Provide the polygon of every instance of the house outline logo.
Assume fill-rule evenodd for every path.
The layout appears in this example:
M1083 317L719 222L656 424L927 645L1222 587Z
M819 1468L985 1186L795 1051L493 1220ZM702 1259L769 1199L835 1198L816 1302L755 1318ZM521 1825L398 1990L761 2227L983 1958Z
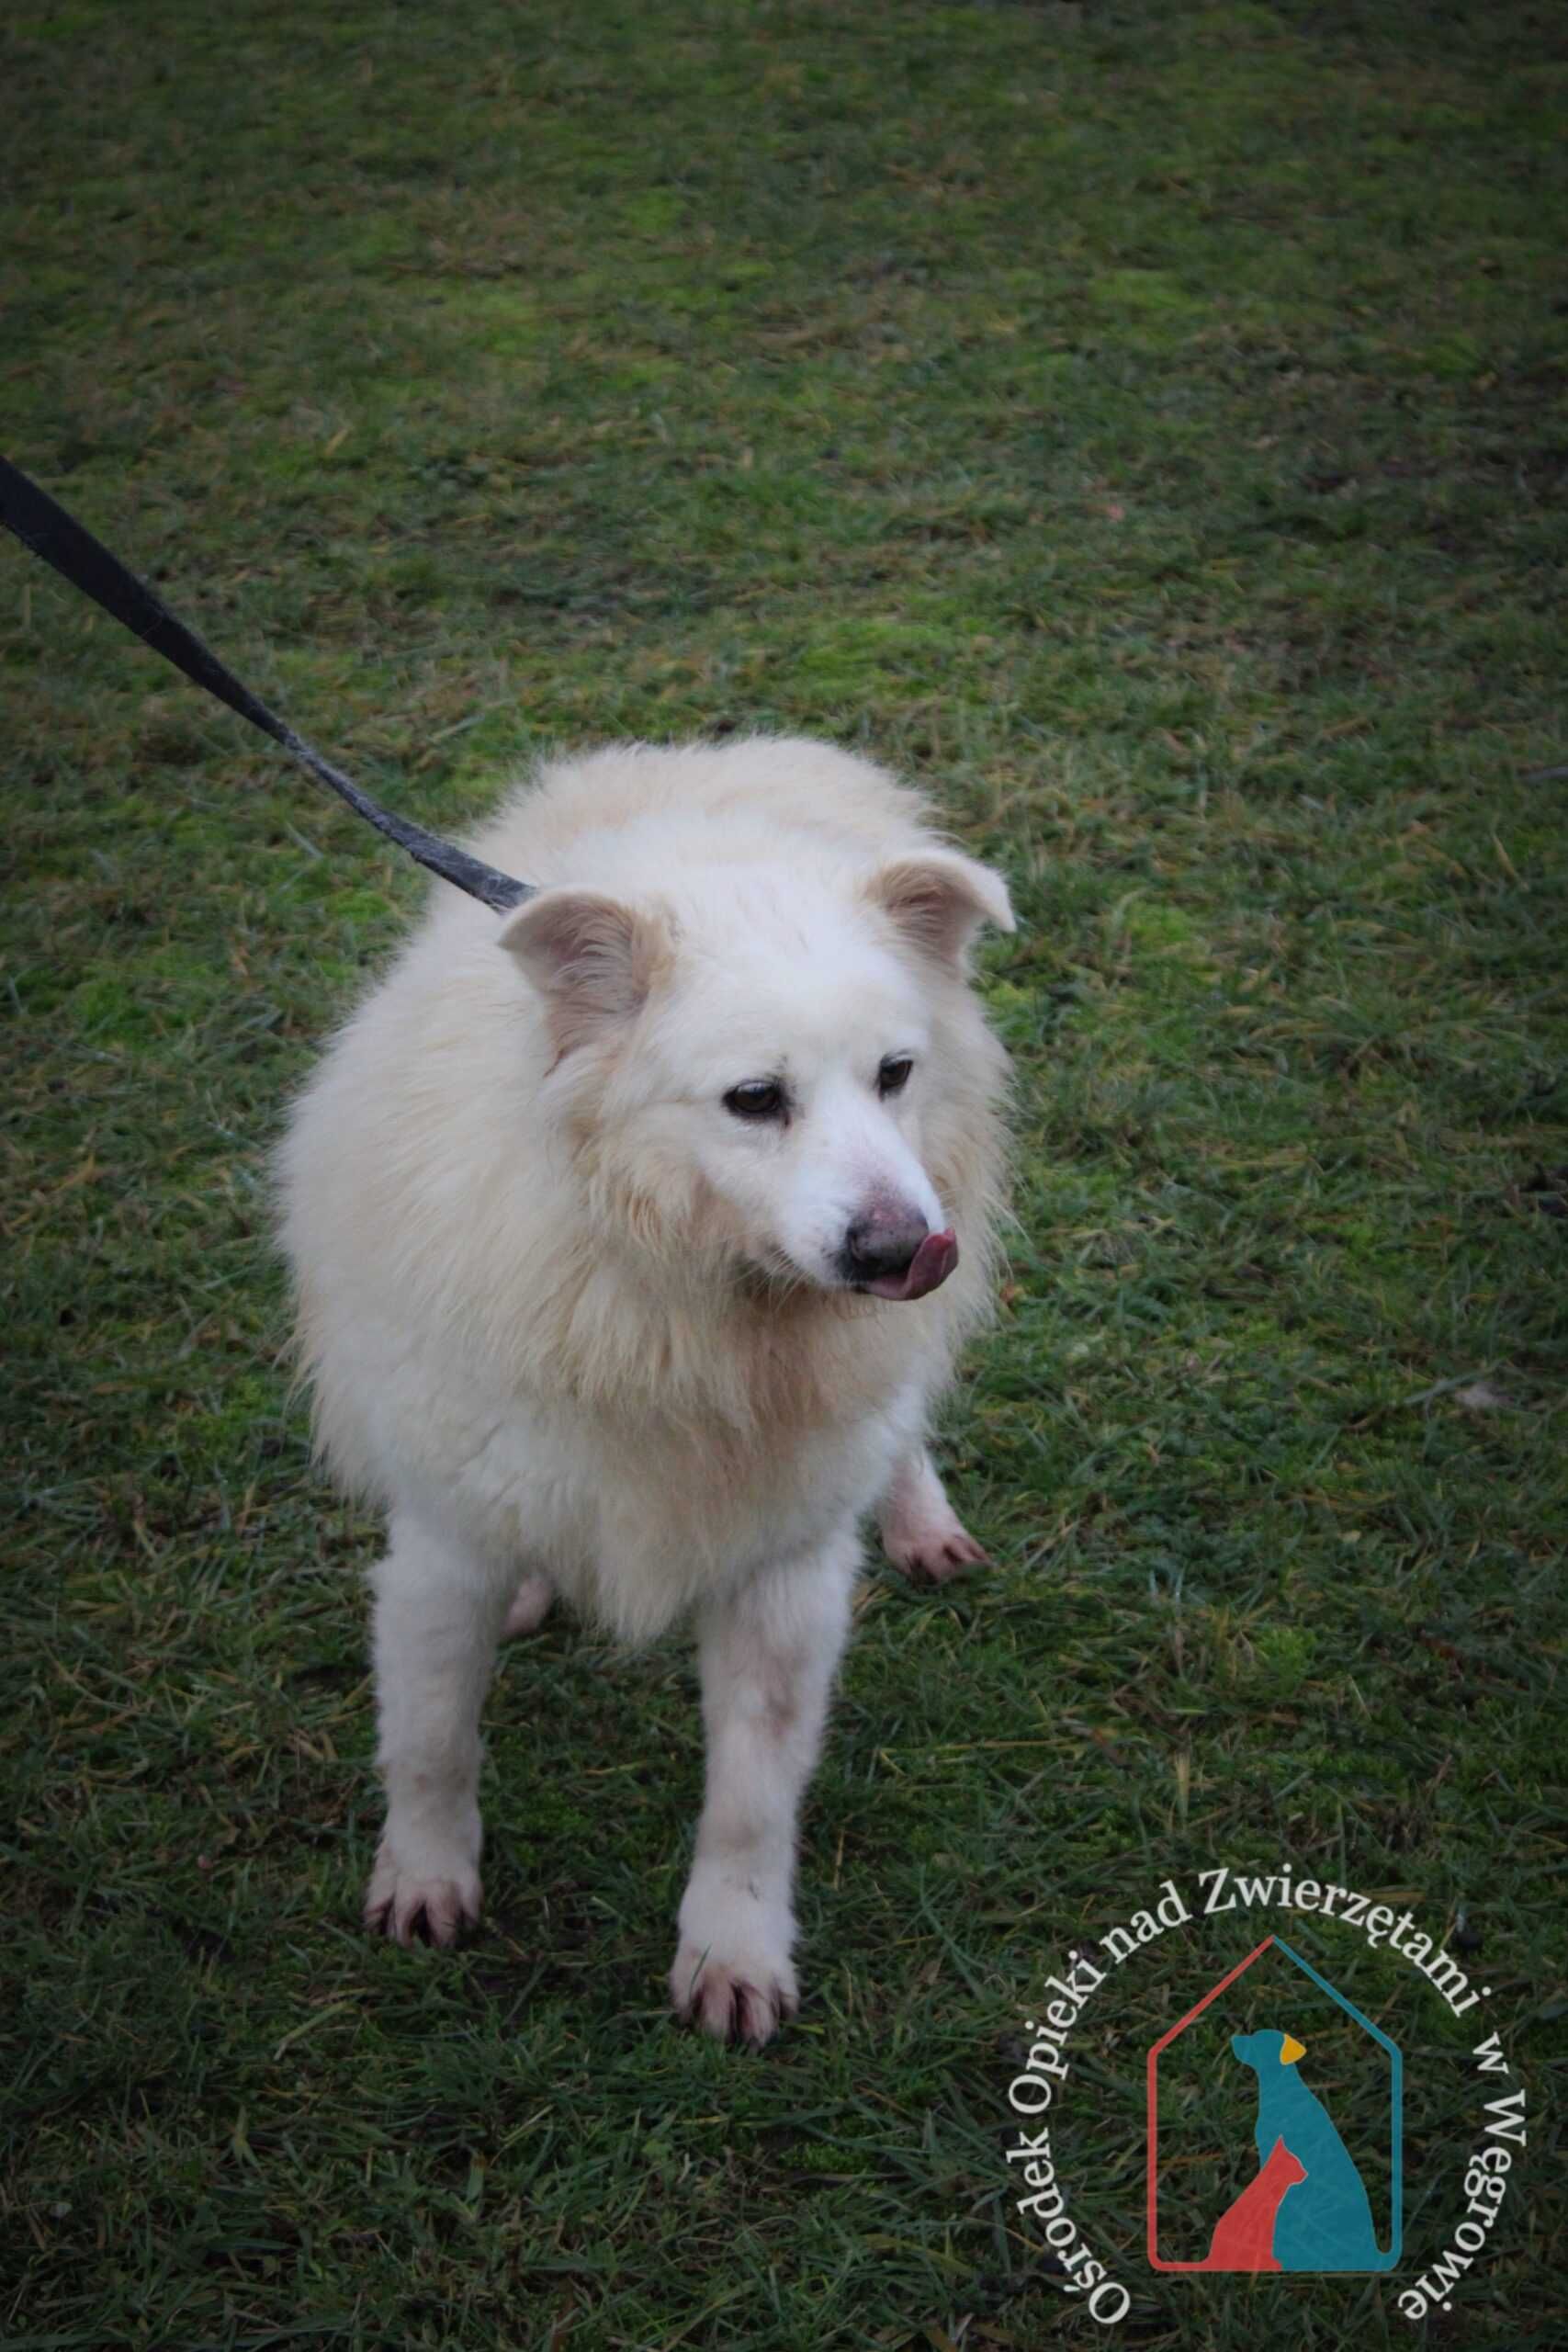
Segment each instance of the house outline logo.
M1403 2217L1403 2060L1398 2046L1282 1938L1271 1932L1216 1983L1147 2052L1147 2258L1158 2272L1292 2272L1297 2275L1355 2275L1391 2271L1401 2258ZM1172 2259L1158 2250L1159 2064L1163 2053L1270 1950L1277 1950L1386 2054L1390 2070L1389 2113L1390 2244L1379 2246L1359 2172L1323 2105L1294 2070L1307 2052L1281 2016L1281 2028L1231 2037L1231 2054L1258 2075L1258 2172L1216 2222L1208 2255L1201 2260Z

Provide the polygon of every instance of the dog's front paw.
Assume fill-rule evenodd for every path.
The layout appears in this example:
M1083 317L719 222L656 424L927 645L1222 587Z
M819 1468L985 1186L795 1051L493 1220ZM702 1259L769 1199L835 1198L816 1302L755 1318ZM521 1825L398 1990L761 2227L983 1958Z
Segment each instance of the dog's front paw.
M787 1955L752 1951L732 1956L682 1939L670 1976L671 1996L677 2015L721 2041L761 2049L799 2007L796 1975Z
M735 1865L727 1868L711 1856L696 1863L681 1906L678 1950L668 1981L676 2013L718 2039L761 2048L798 2007L798 1986L790 1956L795 1928L787 1894L739 1878Z
M367 1927L407 1947L420 1938L442 1948L454 1945L463 1926L476 1924L480 1913L481 1890L478 1868L457 1851L412 1867L400 1858L389 1838L383 1838L366 1895L363 1918Z

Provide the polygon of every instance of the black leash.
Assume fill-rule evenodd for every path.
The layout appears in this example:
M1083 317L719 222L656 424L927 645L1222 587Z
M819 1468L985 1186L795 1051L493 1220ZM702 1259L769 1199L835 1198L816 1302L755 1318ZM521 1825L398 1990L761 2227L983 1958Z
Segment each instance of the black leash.
M383 808L262 703L168 607L61 506L10 461L0 457L0 522L37 555L191 679L260 729L389 840L428 868L500 913L536 895L535 887L520 882L412 822Z

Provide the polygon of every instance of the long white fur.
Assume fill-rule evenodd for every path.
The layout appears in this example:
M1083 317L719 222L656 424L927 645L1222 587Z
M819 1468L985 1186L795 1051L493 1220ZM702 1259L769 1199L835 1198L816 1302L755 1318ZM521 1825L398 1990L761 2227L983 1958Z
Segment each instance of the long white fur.
M762 738L718 747L621 748L553 764L510 797L474 846L544 892L505 922L444 885L390 971L343 1029L298 1102L279 1159L282 1222L321 1443L338 1478L386 1509L389 1547L375 1574L375 1657L388 1817L367 1914L405 1939L422 1917L438 1942L479 1911L478 1717L502 1630L538 1622L554 1590L632 1641L694 1614L702 1659L709 1781L671 1983L677 2007L716 2031L761 2041L795 2001L792 1893L797 1804L817 1757L859 1555L858 1524L880 1502L895 1555L918 1560L922 1542L967 1544L922 1449L928 1410L989 1297L1001 1158L1002 1057L966 982L965 944L980 920L1012 923L1001 882L942 843L919 797L871 764L818 743ZM885 1302L847 1289L837 1261L848 1221L878 1201L959 1232L959 1269L926 1298ZM788 1122L738 1121L721 1098L745 1080L788 1077ZM908 1053L916 1069L902 1095L878 1096L881 1058Z

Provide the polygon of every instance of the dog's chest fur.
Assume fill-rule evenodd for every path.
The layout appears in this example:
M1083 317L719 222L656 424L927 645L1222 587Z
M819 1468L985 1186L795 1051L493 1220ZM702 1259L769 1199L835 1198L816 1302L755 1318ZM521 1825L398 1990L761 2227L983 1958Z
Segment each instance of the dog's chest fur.
M494 1395L455 1377L441 1381L433 1405L427 1365L417 1375L425 1398L419 1460L408 1465L423 1480L438 1469L456 1520L498 1558L543 1568L575 1607L632 1642L653 1638L704 1596L818 1545L837 1527L871 1509L919 1429L925 1405L923 1386L907 1376L852 1413L764 1412L747 1427L694 1412L684 1417L562 1396L513 1397L499 1415Z

